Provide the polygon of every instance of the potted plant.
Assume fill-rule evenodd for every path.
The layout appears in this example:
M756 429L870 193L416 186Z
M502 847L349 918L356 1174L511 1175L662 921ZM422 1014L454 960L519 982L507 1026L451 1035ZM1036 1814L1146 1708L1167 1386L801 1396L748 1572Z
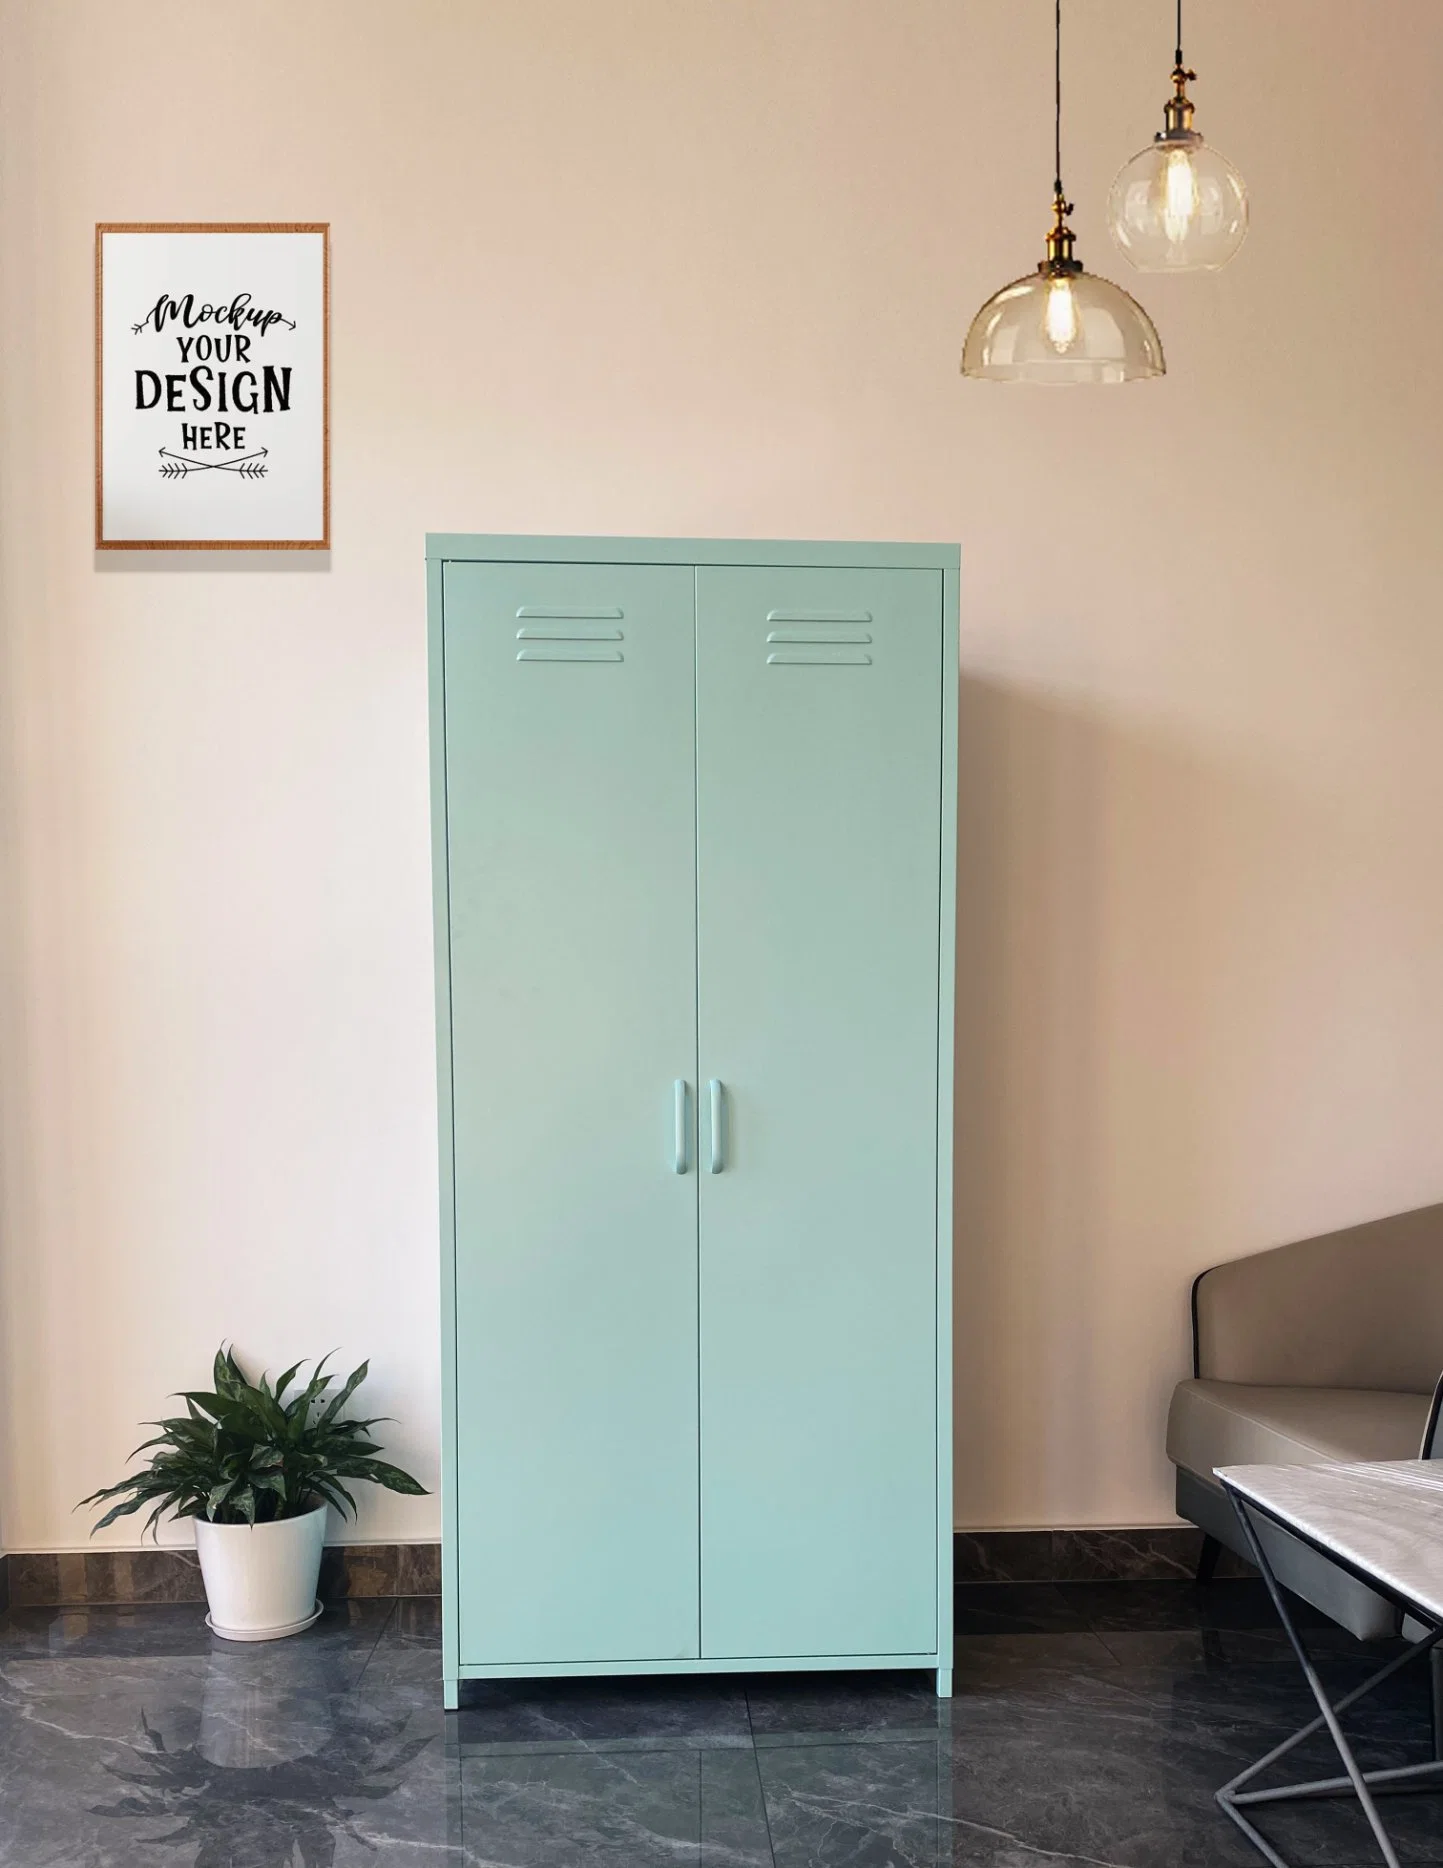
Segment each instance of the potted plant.
M404 1471L373 1457L380 1449L368 1436L377 1419L341 1419L341 1412L369 1373L365 1361L331 1394L336 1377L324 1373L328 1356L315 1365L310 1382L285 1399L302 1365L294 1364L271 1385L265 1375L253 1385L224 1346L214 1360L213 1391L184 1392L185 1415L150 1423L160 1431L135 1451L152 1453L145 1469L81 1501L82 1506L118 1499L92 1529L98 1530L150 1503L146 1529L153 1531L164 1512L195 1519L196 1545L209 1604L208 1626L227 1639L253 1641L281 1638L310 1625L322 1611L316 1595L327 1507L355 1514L355 1501L345 1482L363 1480L403 1494L424 1495L425 1488Z

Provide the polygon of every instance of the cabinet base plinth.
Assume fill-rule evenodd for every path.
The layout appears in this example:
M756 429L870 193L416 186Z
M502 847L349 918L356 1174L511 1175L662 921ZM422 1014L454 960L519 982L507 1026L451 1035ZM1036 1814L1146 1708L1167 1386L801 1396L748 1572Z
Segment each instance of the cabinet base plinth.
M933 1652L847 1655L798 1655L755 1657L717 1657L623 1661L508 1663L458 1663L458 1680L536 1679L603 1677L636 1677L746 1673L862 1671L894 1671L947 1672L950 1682L950 1656Z

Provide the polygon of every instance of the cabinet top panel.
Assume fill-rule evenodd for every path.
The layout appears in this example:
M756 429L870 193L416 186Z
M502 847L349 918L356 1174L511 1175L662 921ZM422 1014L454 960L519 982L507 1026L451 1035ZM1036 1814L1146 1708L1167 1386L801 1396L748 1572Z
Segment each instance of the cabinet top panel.
M431 533L427 535L427 559L445 561L483 561L637 563L689 565L727 565L958 569L961 549L956 544L592 537Z

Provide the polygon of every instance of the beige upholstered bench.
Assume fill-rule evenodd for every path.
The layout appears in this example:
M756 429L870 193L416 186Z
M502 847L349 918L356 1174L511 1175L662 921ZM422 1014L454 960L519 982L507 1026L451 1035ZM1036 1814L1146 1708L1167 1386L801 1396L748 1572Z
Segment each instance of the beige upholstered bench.
M1177 1469L1177 1513L1205 1531L1202 1576L1209 1574L1221 1546L1249 1555L1235 1512L1212 1474L1222 1466L1402 1460L1443 1455L1435 1421L1430 1423L1430 1403L1443 1366L1443 1204L1302 1241L1219 1266L1199 1276L1193 1288L1194 1375L1173 1393L1166 1448ZM1278 1529L1268 1531L1268 1556L1280 1581L1362 1639L1397 1633L1399 1612L1390 1602Z

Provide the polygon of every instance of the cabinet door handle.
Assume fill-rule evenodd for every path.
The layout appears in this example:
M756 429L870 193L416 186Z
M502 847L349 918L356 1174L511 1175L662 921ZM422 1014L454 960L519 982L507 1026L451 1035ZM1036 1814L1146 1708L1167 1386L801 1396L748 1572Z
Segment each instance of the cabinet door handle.
M677 1079L674 1084L674 1172L678 1175L683 1175L688 1171L689 1159L689 1087L685 1080Z
M724 1130L725 1116L725 1101L724 1086L720 1080L713 1079L709 1081L709 1170L713 1175L723 1171L725 1140Z

